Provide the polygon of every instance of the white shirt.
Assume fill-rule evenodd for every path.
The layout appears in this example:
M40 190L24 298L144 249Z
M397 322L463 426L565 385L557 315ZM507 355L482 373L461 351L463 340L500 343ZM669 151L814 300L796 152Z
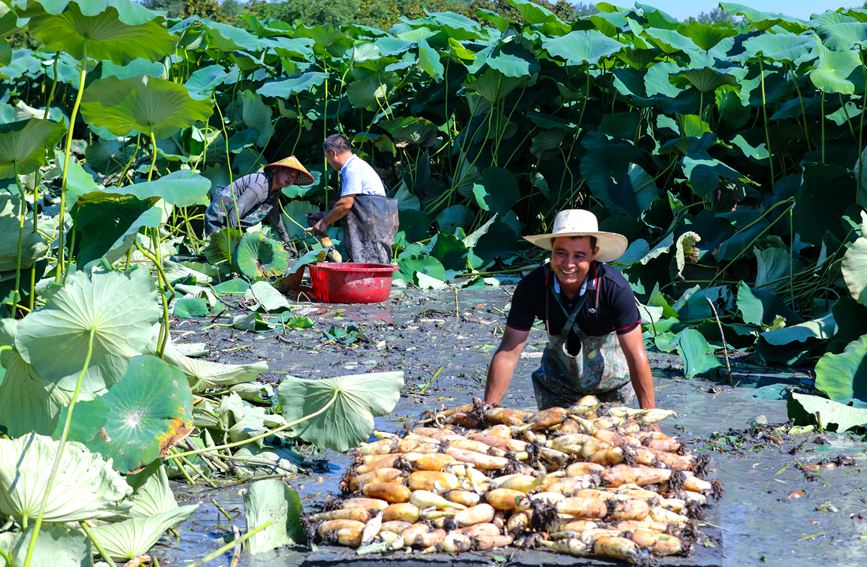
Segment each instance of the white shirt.
M379 176L371 166L363 160L354 155L344 163L339 172L341 183L341 197L351 195L371 195L386 196L385 190L382 182Z

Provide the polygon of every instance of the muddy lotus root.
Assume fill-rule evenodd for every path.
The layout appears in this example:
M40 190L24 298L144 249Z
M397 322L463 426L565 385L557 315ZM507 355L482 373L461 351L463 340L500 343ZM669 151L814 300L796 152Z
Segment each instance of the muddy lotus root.
M357 451L355 463L341 483L345 498L330 510L307 517L313 532L320 542L357 548L359 553L417 549L420 553L482 551L506 546L539 548L572 555L607 558L636 563L651 561L655 557L687 554L697 533L695 519L701 515L709 497L720 497L721 485L704 480L707 458L690 454L678 440L659 431L656 424L675 412L659 409L637 409L600 403L594 396L585 396L570 408L550 408L535 413L475 403L430 413L418 426L401 435L376 432L377 441L362 445Z

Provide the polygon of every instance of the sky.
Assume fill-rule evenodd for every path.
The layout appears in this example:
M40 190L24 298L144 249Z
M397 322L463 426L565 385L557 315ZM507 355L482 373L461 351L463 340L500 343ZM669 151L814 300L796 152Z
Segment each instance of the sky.
M862 5L864 1L844 0L784 0L742 0L737 3L759 10L780 13L807 20L812 13L818 13L843 7L857 7ZM679 19L695 16L702 12L708 12L719 5L719 0L639 0L640 3L651 5L660 9ZM632 5L632 0L607 0L612 4L625 7Z

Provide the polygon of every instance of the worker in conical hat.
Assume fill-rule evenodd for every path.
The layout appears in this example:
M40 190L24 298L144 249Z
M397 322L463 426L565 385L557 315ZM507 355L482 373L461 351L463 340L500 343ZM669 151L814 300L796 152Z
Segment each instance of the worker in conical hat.
M206 236L227 226L238 228L246 228L262 222L272 226L284 243L290 240L282 221L279 197L282 188L292 185L308 185L314 183L314 178L295 156L290 156L281 160L267 164L262 171L241 177L228 186L218 188L215 192L211 203L205 213L205 232Z

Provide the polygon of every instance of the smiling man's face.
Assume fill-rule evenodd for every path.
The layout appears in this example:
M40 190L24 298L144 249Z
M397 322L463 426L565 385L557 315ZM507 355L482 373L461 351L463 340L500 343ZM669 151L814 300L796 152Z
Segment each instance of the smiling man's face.
M577 291L589 272L590 266L599 250L598 246L594 249L591 244L591 239L587 236L580 237L561 237L555 238L552 244L551 269L555 274L561 286L572 292Z

